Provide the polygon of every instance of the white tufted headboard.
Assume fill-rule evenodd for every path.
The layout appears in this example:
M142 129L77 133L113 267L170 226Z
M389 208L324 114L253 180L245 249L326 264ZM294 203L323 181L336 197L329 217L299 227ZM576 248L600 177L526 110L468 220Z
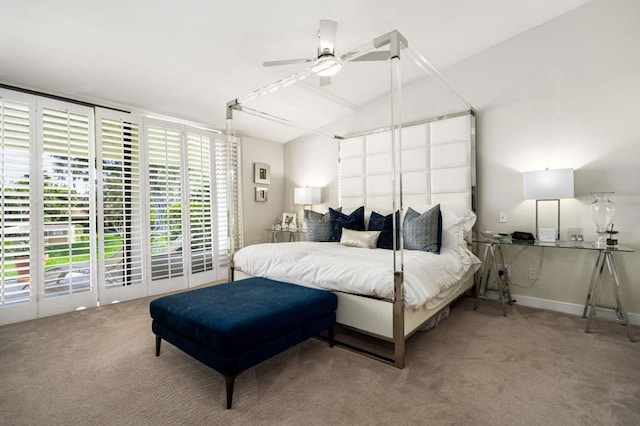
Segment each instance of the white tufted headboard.
M471 111L441 119L437 119L407 126L402 128L402 156L403 202L404 208L411 207L416 208L439 203L462 215L469 210L475 210L475 118ZM340 204L346 210L364 205L365 209L390 212L392 208L392 176L391 131L385 131L377 133L340 140L339 197Z

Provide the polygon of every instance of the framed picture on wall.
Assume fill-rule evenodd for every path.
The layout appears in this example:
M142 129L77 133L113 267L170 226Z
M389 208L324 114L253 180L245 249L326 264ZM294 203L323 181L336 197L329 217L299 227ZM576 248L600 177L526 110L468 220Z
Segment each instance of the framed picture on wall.
M254 183L259 184L270 184L270 166L265 163L254 163Z
M267 187L256 187L255 190L255 201L258 202L265 202L267 201L268 189Z

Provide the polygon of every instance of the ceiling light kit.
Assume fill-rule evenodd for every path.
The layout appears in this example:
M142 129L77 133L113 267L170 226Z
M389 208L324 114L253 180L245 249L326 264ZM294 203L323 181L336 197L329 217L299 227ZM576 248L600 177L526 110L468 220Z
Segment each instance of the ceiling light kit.
M263 66L269 67L302 63L312 63L311 71L320 77L320 86L327 86L331 82L330 77L335 75L341 70L343 61L348 58L354 61L376 61L389 59L389 52L375 52L356 58L351 59L353 52L337 57L335 55L335 40L337 28L337 22L330 20L321 20L318 32L319 45L316 58L308 58L272 61L263 62Z

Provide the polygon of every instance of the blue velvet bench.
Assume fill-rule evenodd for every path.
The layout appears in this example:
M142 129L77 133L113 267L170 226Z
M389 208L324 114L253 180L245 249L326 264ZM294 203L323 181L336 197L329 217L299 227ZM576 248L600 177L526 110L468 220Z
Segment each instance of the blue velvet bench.
M243 280L197 289L158 298L151 302L152 331L156 336L156 356L160 355L161 340L165 340L225 376L227 409L231 408L235 378L243 371L325 330L329 330L329 344L333 347L333 328L336 318L337 297L331 292L260 278L251 278Z

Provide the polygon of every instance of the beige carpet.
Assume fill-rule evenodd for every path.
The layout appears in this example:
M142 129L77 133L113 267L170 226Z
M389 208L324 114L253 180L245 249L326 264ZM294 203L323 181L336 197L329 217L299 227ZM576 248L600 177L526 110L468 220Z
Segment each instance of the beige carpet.
M640 343L630 343L622 326L602 321L594 322L594 333L584 334L584 320L576 317L518 306L511 307L507 318L501 317L497 303L485 300L474 313L472 299L464 299L452 307L450 316L434 330L414 335L407 344L407 368L399 370L341 348L330 349L325 342L313 338L243 373L237 380L233 410L225 410L224 381L218 374L163 341L162 355L156 359L148 312L150 298L0 327L0 423L10 425L104 425L289 424L293 425L348 424L510 425L640 425Z

